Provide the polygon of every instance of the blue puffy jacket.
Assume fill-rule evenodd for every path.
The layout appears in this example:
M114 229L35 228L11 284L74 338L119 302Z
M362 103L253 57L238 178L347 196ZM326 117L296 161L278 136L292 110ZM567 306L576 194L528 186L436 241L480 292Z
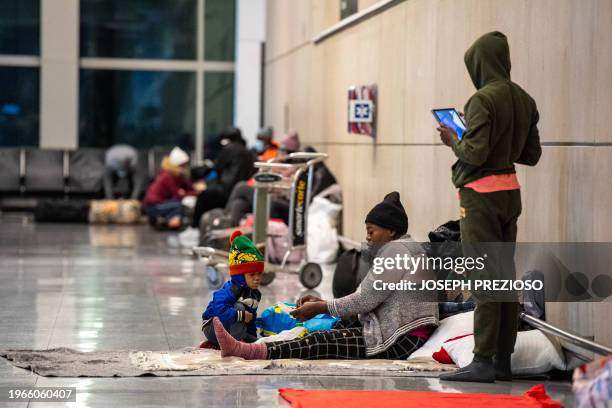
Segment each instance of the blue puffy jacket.
M262 295L259 290L249 288L246 284L242 285L236 282L232 279L224 284L222 287L213 293L213 297L202 315L204 321L203 328L212 322L212 317L218 317L227 329L237 321L244 321L244 313L235 309L235 305L237 302L241 303L245 306L245 310L253 314L253 318L247 325L247 332L253 336L257 336L257 329L255 324L255 320L257 316L257 308Z

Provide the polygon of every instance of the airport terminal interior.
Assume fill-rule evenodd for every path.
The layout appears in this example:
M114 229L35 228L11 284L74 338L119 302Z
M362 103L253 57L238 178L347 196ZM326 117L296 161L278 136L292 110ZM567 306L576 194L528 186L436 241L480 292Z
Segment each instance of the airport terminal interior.
M0 406L251 407L452 406L609 407L612 399L612 274L606 265L612 255L612 134L608 125L612 107L612 0L0 0ZM472 286L499 270L512 270L512 283L541 282L543 287L515 286L510 299L493 301ZM456 261L478 256L478 241L512 249L510 261L490 255L480 276ZM386 262L403 257L452 260L450 265L404 267Z

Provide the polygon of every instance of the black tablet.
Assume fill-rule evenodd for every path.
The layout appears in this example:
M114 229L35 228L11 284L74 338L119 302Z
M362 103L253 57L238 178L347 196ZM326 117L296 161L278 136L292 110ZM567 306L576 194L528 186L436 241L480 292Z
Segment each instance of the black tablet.
M466 129L466 125L462 118L457 111L453 108L446 108L444 109L433 109L432 112L434 116L439 123L443 124L448 127L453 129L456 133L459 139L462 139L464 133Z

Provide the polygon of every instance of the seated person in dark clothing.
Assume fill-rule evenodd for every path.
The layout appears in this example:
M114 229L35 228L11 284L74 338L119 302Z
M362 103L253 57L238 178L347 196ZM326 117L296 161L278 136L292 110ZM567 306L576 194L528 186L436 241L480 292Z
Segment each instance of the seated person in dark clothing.
M257 134L257 140L254 147L254 151L256 152L259 161L266 161L273 158L277 157L279 149L278 143L273 140L273 128L268 126L259 130Z
M254 193L254 179L238 183L232 191L225 208L230 214L234 225L238 226L242 218L253 211ZM290 130L282 141L279 147L279 157L283 157L300 150L300 142L298 133L294 130ZM270 217L281 219L288 224L289 203L288 199L277 197L273 197L270 201ZM290 174L284 174L285 177Z
M236 183L250 178L255 172L253 155L246 147L246 143L242 136L240 129L233 127L228 127L221 133L221 143L223 147L213 169L218 176L207 184L205 190L198 195L196 203L191 227L179 235L179 240L186 246L197 243L199 235L199 223L203 214L212 209L225 207L227 201Z
M230 214L234 225L238 225L245 216L253 211L254 193L253 183L249 182L242 182L237 184L231 194L227 204L226 209ZM315 165L313 174L312 197L314 197L321 192L332 185L337 183L336 179L324 163L321 162ZM281 219L288 225L289 211L289 197L283 194L279 194L272 197L270 201L270 217ZM317 151L313 147L307 146L304 151L313 153Z

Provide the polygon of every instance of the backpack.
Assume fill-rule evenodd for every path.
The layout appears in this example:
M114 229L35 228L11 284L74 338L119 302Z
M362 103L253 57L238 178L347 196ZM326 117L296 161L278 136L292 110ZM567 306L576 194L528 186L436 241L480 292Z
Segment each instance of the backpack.
M208 246L223 250L229 251L230 243L229 238L235 227L233 224L231 215L224 208L216 208L204 213L200 221L200 246Z
M338 259L333 278L332 286L332 290L334 298L338 298L343 297L355 292L359 284L357 276L358 274L361 255L361 251L354 249L350 249L342 254Z

